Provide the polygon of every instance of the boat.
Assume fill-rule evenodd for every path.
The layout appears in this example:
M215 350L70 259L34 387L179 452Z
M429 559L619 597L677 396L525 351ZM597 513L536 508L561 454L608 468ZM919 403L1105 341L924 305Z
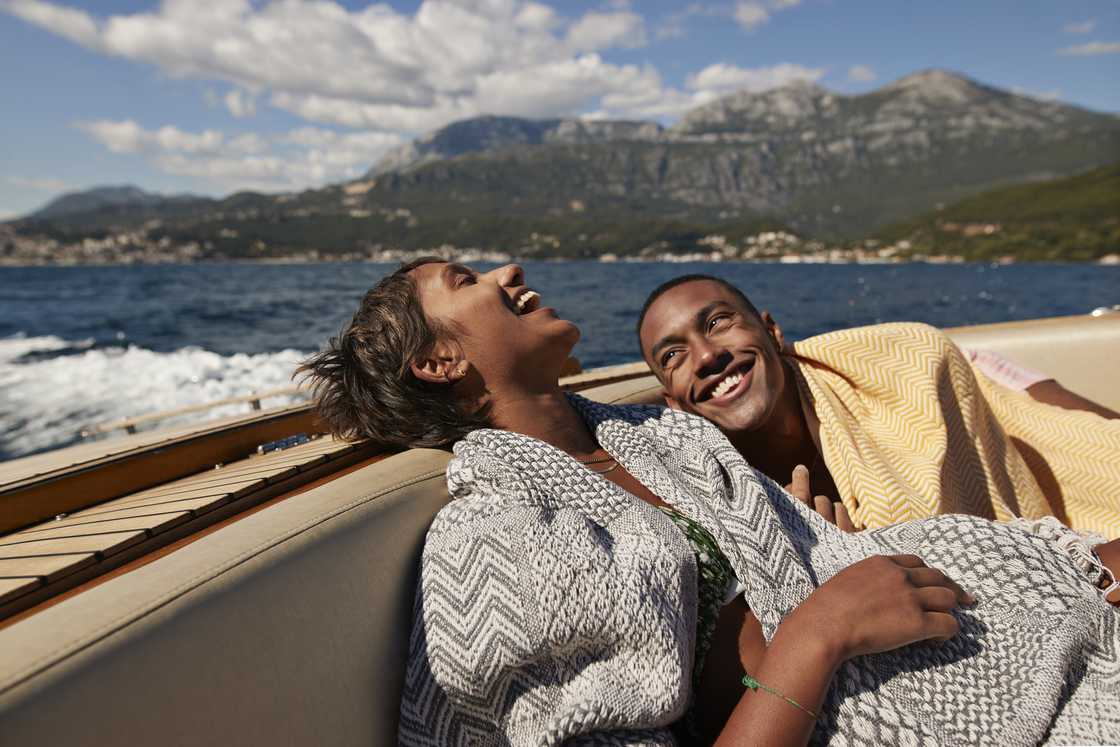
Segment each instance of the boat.
M263 410L193 426L133 433L0 464L0 744L11 746L55 744L116 745L124 743L273 745L278 744L389 745L394 743L421 546L429 521L448 500L443 477L450 452L432 449L386 450L373 443L347 443L322 433L308 404ZM947 329L961 346L992 350L1055 377L1067 388L1113 409L1120 409L1120 309L1104 309L1094 314ZM564 387L609 403L658 401L659 387L642 362L568 375Z

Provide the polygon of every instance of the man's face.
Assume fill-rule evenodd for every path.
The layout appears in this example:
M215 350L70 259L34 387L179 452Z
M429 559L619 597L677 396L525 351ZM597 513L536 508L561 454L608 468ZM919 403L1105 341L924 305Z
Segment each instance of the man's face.
M708 280L695 280L673 287L658 298L647 312L639 331L643 355L663 385L667 404L672 408L704 416L729 434L756 430L767 423L781 397L785 380L777 342L772 335L781 333L771 320L768 324L744 304L738 296L720 283Z

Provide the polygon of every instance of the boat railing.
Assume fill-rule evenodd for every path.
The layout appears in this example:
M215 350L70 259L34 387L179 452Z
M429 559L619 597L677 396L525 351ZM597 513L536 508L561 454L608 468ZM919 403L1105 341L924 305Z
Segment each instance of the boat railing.
M219 407L247 403L253 411L262 410L262 400L284 397L311 398L308 387L291 386L195 404L97 424L81 429L78 434L84 439L121 430L134 435L142 427L176 417L204 412ZM610 383L648 374L648 367L644 363L615 365L584 371L576 359L570 358L565 367L561 383L567 390L576 391L584 388Z
M310 397L306 387L292 386L259 392L252 392L245 395L220 399L108 422L94 425L82 429L79 434L83 439L124 429L128 434L135 434L140 427L176 417L203 412L219 407L248 403L252 411L261 411L263 400L284 397Z

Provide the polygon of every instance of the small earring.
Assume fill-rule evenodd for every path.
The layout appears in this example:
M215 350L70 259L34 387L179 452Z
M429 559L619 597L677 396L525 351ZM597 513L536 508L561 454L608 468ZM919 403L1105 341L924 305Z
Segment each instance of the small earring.
M460 363L456 370L457 376L461 378L465 376L467 371L467 367L465 363Z

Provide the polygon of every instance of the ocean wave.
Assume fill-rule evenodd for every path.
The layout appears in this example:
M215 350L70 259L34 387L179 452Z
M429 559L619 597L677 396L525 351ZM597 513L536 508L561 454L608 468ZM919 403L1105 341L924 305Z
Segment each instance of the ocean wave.
M271 353L223 355L193 346L161 353L133 345L125 347L95 347L92 340L67 340L53 336L17 336L0 339L0 459L6 459L79 442L82 429L110 421L292 386L291 375L307 351L289 349ZM148 427L165 427L248 412L248 404L234 404L154 423ZM266 399L266 408L298 401L298 394Z

